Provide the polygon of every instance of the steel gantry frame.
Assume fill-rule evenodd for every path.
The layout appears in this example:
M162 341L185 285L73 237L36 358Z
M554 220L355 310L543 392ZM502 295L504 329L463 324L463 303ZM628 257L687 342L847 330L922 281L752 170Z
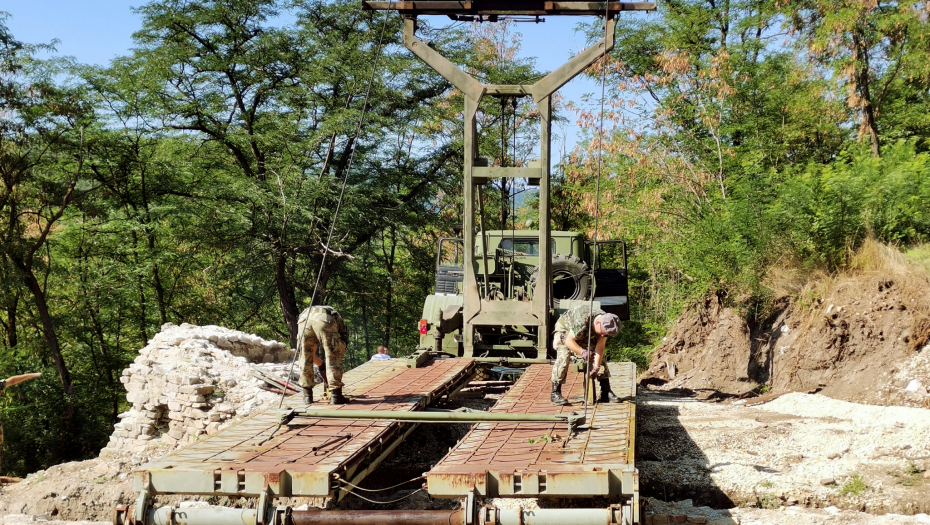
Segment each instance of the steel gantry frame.
M398 10L404 18L404 45L465 95L464 130L464 218L463 239L466 258L464 266L463 345L464 357L475 357L475 329L514 326L535 329L538 355L532 362L545 362L550 330L552 301L551 258L543 255L539 259L539 274L550 277L536 281L545 283L545 290L536 290L531 301L509 300L495 300L479 292L474 261L477 210L480 214L481 198L479 187L492 178L517 178L538 181L539 201L539 254L549 254L551 249L550 202L550 177L552 94L614 48L615 15L621 11L652 10L656 4L648 2L550 2L535 0L502 1L498 0L452 1L427 0L423 1L386 2L362 1L363 8L378 10ZM500 15L600 15L606 19L604 37L535 83L508 85L485 84L467 73L417 37L417 15L439 14L457 18L478 16L493 20ZM531 97L540 115L540 155L538 167L496 167L479 158L477 120L479 105L484 96L501 97Z

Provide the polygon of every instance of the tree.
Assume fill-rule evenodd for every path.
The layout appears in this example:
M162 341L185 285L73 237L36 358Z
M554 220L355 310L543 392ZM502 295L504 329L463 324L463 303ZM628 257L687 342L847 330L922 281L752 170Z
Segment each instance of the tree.
M799 33L809 55L834 73L838 82L846 86L848 105L856 111L859 121L858 136L868 138L873 156L880 153L882 131L879 125L883 106L894 92L893 84L903 79L918 80L917 91L927 86L929 69L927 64L930 27L926 19L927 2L923 0L870 1L830 0L808 0L785 4L785 12L790 17L791 27Z
M51 357L65 394L72 394L72 377L64 358L46 288L42 274L50 267L49 237L70 206L93 189L93 183L89 182L88 162L91 137L95 131L94 110L81 89L59 81L56 76L68 73L69 63L60 60L42 61L32 57L37 51L54 49L48 45L28 45L15 40L5 26L5 14L0 20L0 176L2 183L0 190L0 238L6 261L11 265L23 288L29 291L40 321L48 353ZM7 298L7 325L8 341L15 344L17 310L19 297L17 288L12 288L12 297Z

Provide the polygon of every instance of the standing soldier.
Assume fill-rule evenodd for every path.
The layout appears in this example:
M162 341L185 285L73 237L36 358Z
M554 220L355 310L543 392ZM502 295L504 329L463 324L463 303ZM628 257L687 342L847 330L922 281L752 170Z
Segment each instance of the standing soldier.
M347 327L341 315L331 306L312 306L301 313L298 322L298 333L302 337L298 342L300 353L301 371L299 383L304 392L304 401L308 404L312 403L312 389L314 385L313 363L322 369L323 362L317 354L318 345L322 344L326 362L323 378L329 383L330 397L330 405L346 404L349 400L342 395L343 358L348 340Z
M590 305L582 305L570 309L563 313L556 324L553 344L557 353L557 360L553 367L551 379L552 385L551 402L558 405L565 405L569 403L561 394L561 384L565 381L571 353L579 357L587 363L589 349L589 340L594 348L592 367L588 372L590 377L598 379L601 389L600 402L618 402L619 398L611 391L609 380L609 372L603 359L606 337L617 334L619 330L619 319L616 315L607 313L598 308L592 310ZM593 326L595 334L589 335L589 326Z

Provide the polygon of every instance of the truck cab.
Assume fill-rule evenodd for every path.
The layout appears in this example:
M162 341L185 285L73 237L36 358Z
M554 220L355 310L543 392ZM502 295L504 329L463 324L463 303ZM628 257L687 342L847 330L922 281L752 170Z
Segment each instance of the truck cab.
M471 259L479 293L490 300L530 302L536 293L543 293L547 288L539 283L540 232L536 230L490 230L476 236L474 253L469 258L464 251L464 240L460 238L442 238L438 240L434 294L427 297L419 325L420 349L429 349L462 356L462 323L461 310L464 303L464 281L466 261ZM590 242L580 232L550 231L551 290L550 313L553 322L567 309L594 299L597 306L624 319L629 319L626 269L593 268L598 255L612 248L623 247L619 241ZM525 326L502 324L498 326L475 329L475 348L481 351L477 358L541 361L551 358L548 337L541 337Z

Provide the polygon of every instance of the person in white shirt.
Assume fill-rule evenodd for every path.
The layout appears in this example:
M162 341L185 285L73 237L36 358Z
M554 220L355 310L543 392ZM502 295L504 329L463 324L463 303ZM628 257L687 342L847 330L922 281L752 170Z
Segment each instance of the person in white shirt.
M377 360L387 360L392 359L388 352L388 349L382 345L377 347L377 353L373 355L371 359L372 361Z

